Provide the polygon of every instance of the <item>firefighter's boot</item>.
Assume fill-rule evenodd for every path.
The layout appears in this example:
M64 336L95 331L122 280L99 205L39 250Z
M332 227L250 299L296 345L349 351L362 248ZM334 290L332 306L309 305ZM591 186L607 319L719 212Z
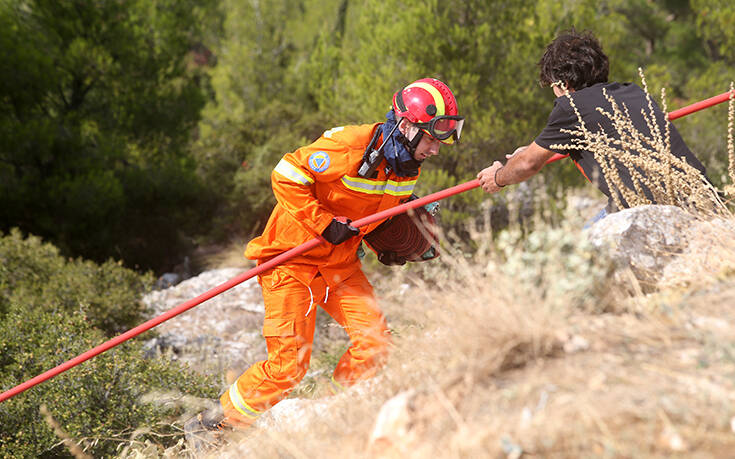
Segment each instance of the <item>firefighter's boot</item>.
M211 408L201 412L185 422L184 427L185 438L190 449L196 452L202 452L213 448L219 445L224 432L230 429L225 422L224 414L221 406L218 402L217 405Z

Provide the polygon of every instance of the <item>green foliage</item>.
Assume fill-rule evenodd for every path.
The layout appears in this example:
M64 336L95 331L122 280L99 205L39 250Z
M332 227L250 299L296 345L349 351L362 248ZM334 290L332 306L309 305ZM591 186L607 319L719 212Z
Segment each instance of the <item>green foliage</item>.
M216 393L211 382L206 382L179 365L168 361L141 359L142 350L140 344L130 343L107 352L0 404L0 450L12 455L5 457L67 457L66 451L39 413L40 404L45 404L53 416L72 439L85 441L94 457L114 457L119 445L125 443L137 427L151 428L151 432L144 436L164 445L173 444L179 431L170 423L181 411L140 401L145 394L159 388L174 389L193 395L214 397ZM0 347L2 351L0 363L0 386L8 388L33 377L103 342L104 336L90 326L80 313L59 314L51 311L36 312L31 317L22 305L14 304L0 326Z
M581 222L568 222L560 227L546 226L542 225L526 235L517 227L501 233L496 244L505 261L499 267L500 271L516 281L525 288L538 290L541 297L548 300L550 305L580 308L601 312L606 305L597 303L597 299L604 297L604 292L612 266L610 260L601 257L600 251L586 238L580 238L575 230L581 226Z
M144 318L138 297L151 281L150 276L140 276L114 262L98 265L84 260L66 260L59 255L58 249L36 237L23 238L18 230L0 239L0 386L3 391L44 372L104 342L107 336L138 323ZM171 407L162 407L141 401L144 395L156 389L177 390L194 395L214 397L216 393L212 381L204 380L176 364L167 361L142 359L141 343L129 341L0 404L0 449L5 457L67 457L68 453L38 412L40 405L45 404L53 416L73 439L85 441L94 457L113 456L137 427L151 428L151 432L144 436L162 444L175 444L177 430L171 425L172 417L182 413Z
M519 133L526 139L529 130L541 125L546 115L536 110L542 91L535 83L535 73L528 71L528 59L537 59L538 48L543 44L524 27L517 27L532 11L527 2L518 1L498 3L473 1L451 4L434 1L413 2L410 6L398 1L366 1L345 37L342 48L343 64L333 100L324 107L346 119L382 119L390 104L392 94L408 82L424 76L432 76L444 80L456 93L461 113L469 119L461 146L445 148L435 163L457 179L472 177L477 171L477 166L507 153L510 145L517 146Z
M54 311L60 314L79 312L85 316L89 326L103 330L109 337L136 326L145 318L145 309L139 297L151 288L153 280L152 274L140 275L111 260L99 265L87 260L67 260L60 256L58 249L34 236L24 238L18 229L13 229L8 236L0 237L0 304L8 305L13 304L23 305L24 310L29 314L42 311ZM0 314L6 311L0 308Z
M330 7L338 5L336 1L318 2L313 0L296 2L285 0L268 2L223 0L220 5L225 15L222 34L214 48L218 57L217 66L209 70L215 97L204 109L200 130L201 135L194 148L200 176L221 200L217 204L213 237L220 239L230 237L232 232L247 233L261 229L275 201L270 188L270 172L282 155L316 139L323 131L333 126L323 124L327 118L317 111L307 87L312 83L307 60L317 41L317 35L321 28L313 26L326 21L320 14L330 15Z
M0 0L0 70L0 137L0 230L16 226L54 241L63 253L103 260L113 255L129 265L163 269L204 233L216 239L251 235L262 227L273 203L268 177L277 159L334 126L383 120L393 93L409 81L426 76L441 78L454 90L467 121L462 143L443 150L426 164L422 194L474 178L478 171L533 139L543 127L555 97L537 84L537 63L545 47L559 32L572 27L594 31L611 59L611 80L638 81L637 68L644 68L654 97L666 86L669 111L725 91L732 77L735 8L726 0L663 0L486 1L312 0L211 0L204 2L166 0L121 2L85 1L54 2L39 0L20 3ZM718 185L726 167L725 118L713 110L675 121L690 147L700 156ZM554 191L588 185L567 161L544 168L545 183ZM477 211L479 196L453 198L456 221Z
M193 232L197 223L186 209L193 204L206 209L205 190L196 176L186 148L205 100L206 75L193 63L211 2L161 0L124 2L94 1L45 1L10 2L0 1L0 46L3 50L0 112L0 231L15 226L53 241L63 252L102 261L110 256L122 257L131 266L163 268L185 248L185 240L177 237L181 228Z
M696 25L701 36L706 40L705 45L708 52L708 57L713 60L727 62L731 64L735 63L735 8L729 0L691 0L692 7L697 13Z

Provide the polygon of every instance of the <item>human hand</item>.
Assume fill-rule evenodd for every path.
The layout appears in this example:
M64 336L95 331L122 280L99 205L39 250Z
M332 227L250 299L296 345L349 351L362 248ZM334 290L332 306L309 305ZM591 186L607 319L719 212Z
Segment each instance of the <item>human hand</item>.
M483 190L489 193L495 193L499 191L502 187L498 185L495 181L497 171L503 167L503 164L496 160L492 165L484 169L478 173L477 177Z
M322 233L322 237L327 241L335 245L341 244L352 237L356 236L360 233L358 229L350 225L351 221L350 219L343 217L335 217L332 221Z

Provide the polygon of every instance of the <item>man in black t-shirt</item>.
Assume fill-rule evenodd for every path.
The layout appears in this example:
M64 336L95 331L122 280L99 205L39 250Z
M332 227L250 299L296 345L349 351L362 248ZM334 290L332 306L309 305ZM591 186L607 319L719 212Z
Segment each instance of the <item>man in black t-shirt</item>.
M570 145L575 136L567 131L577 131L580 125L578 117L570 103L570 97L589 131L603 130L608 137L615 139L621 138L609 118L597 111L597 106L612 113L611 102L605 98L603 88L622 110L624 104L636 130L648 136L652 135L640 110L650 113L649 102L644 91L633 83L607 83L609 65L607 56L603 52L597 40L589 33L580 34L573 30L557 37L547 48L540 62L540 83L552 87L556 98L547 125L531 144L517 149L513 154L507 156L508 160L505 165L497 161L479 173L478 178L482 187L486 192L493 193L510 184L520 183L536 174L555 153L568 154L588 180L595 184L609 199L607 212L617 210L599 164L590 150L560 149L559 145ZM688 148L674 126L670 125L671 154L682 159L704 174L704 167ZM653 101L652 105L655 121L661 133L665 132L666 115ZM625 187L634 189L629 171L624 167L617 166L617 171ZM649 191L643 189L649 201L655 202ZM561 85L567 87L570 94L566 95ZM620 197L624 207L628 207L627 203Z

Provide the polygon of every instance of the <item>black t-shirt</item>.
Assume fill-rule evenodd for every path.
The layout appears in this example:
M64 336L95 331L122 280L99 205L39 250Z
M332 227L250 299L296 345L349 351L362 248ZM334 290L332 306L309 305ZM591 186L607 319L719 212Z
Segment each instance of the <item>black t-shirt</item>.
M592 132L599 132L600 128L610 137L616 139L620 137L609 118L596 110L597 106L612 114L612 106L603 93L603 87L622 110L625 104L635 129L647 136L652 136L641 112L649 113L648 102L645 92L634 83L601 83L569 93L587 129ZM597 186L613 203L609 190L602 175L601 169L592 152L585 150L566 150L550 147L554 145L570 145L574 136L561 130L576 130L579 126L578 119L566 94L556 98L546 126L534 141L543 148L564 154L569 154L570 158L575 161L586 177ZM682 158L704 174L705 168L689 149L672 123L670 129L671 153L677 157ZM654 101L653 106L656 121L662 136L665 131L665 115ZM633 189L632 180L627 169L619 165L618 171L625 186Z

